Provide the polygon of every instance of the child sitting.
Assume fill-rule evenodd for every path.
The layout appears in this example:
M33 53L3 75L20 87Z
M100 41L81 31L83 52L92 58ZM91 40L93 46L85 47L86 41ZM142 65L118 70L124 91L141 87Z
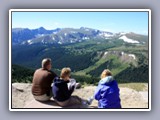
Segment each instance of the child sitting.
M111 71L107 69L106 69L102 72L101 76L101 80L100 80L98 85L94 94L94 97L97 101L98 99L98 108L111 108L109 109L117 108L121 108L119 93L119 90L116 80L113 79Z
M76 83L76 81L72 79L71 81L70 79L71 69L69 68L63 68L61 72L60 78L58 77L55 78L54 81L52 88L53 96L54 100L61 106L63 107L67 106L78 105L82 105L84 102L84 100L77 96L71 96L74 90ZM70 82L72 84L67 84ZM87 104L87 102L84 103Z

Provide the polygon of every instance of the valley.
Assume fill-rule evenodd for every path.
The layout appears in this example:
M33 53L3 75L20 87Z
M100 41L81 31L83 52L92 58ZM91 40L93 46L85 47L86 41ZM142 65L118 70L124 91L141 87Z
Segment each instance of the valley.
M40 67L42 58L48 57L52 59L53 71L55 71L58 75L63 67L69 67L72 69L73 75L78 81L84 84L96 84L102 71L107 68L111 70L114 76L117 81L122 83L127 82L148 82L149 78L149 67L148 63L149 59L148 54L148 36L132 33L116 33L114 34L110 32L100 31L83 27L79 29L67 28L61 29L57 29L53 31L48 31L43 28L38 29L40 32L29 38L24 37L24 31L19 33L19 37L17 39L15 38L12 39L12 66L13 70L18 69L22 66L21 70L25 69L29 69L33 71ZM22 80L17 80L16 75L12 74L15 77L13 81L19 82ZM33 34L33 29L29 31ZM14 32L14 36L18 36ZM30 78L33 73L30 73Z

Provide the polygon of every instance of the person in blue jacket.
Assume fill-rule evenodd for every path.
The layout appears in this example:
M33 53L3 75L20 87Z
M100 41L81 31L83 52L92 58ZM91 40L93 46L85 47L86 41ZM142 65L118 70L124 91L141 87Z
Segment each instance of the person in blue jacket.
M119 95L120 97L118 85L116 81L116 80L113 79L111 71L109 69L105 69L102 73L101 76L101 80L99 82L94 94L94 97L97 101L98 99L98 108L104 108L113 109L117 109L121 108L121 105L120 100L121 102Z
M70 79L71 69L69 68L63 68L61 72L61 73L60 77L56 77L54 80L52 88L53 97L54 99L57 103L58 104L63 107L75 105L85 105L85 107L88 107L88 101L81 98L77 96L72 96L72 94L75 88L76 83L75 81L75 85L71 86L73 85L68 85L69 81L70 83Z

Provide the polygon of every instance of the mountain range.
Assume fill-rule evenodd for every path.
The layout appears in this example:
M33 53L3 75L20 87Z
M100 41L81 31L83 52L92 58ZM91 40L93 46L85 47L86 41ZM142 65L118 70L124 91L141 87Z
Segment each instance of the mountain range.
M41 27L37 29L19 28L13 28L12 31L12 44L29 44L27 45L39 43L44 44L67 44L81 42L88 40L95 39L99 40L100 39L120 39L124 40L124 42L139 44L144 44L147 40L148 39L147 36L137 34L133 33L116 33L108 32L90 28L82 27L78 29L72 28L59 28L52 30L46 30L45 28Z
M148 36L146 35L137 34L132 32L126 33L123 32L115 33L85 27L77 28L59 28L52 30L46 30L45 28L41 27L37 29L17 28L12 28L12 65L18 65L33 69L36 69L40 67L42 59L48 57L52 59L53 63L53 70L60 71L64 67L69 67L72 69L73 73L76 77L79 76L77 79L83 80L85 81L90 80L89 83L93 83L93 77L99 79L100 74L104 69L108 68L112 71L115 78L122 82L147 82L149 78L149 74L148 73L149 69L148 60Z

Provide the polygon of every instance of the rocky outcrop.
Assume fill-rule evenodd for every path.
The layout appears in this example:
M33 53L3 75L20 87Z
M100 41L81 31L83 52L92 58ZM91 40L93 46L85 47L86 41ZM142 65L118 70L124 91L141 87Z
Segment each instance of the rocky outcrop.
M19 83L13 83L12 86L12 108L61 108L61 107L57 105L53 99L50 100L52 101L42 103L35 100L34 99L31 93L31 84ZM120 90L120 96L121 100L122 108L148 108L148 91L141 91L139 92L129 88L121 87ZM73 94L73 95L77 95L81 97L82 98L86 99L93 95L96 88L96 86L86 86L86 87L78 89L76 89ZM97 102L95 99L89 107L93 108L97 108ZM71 106L71 108L83 108L87 106L85 106Z

